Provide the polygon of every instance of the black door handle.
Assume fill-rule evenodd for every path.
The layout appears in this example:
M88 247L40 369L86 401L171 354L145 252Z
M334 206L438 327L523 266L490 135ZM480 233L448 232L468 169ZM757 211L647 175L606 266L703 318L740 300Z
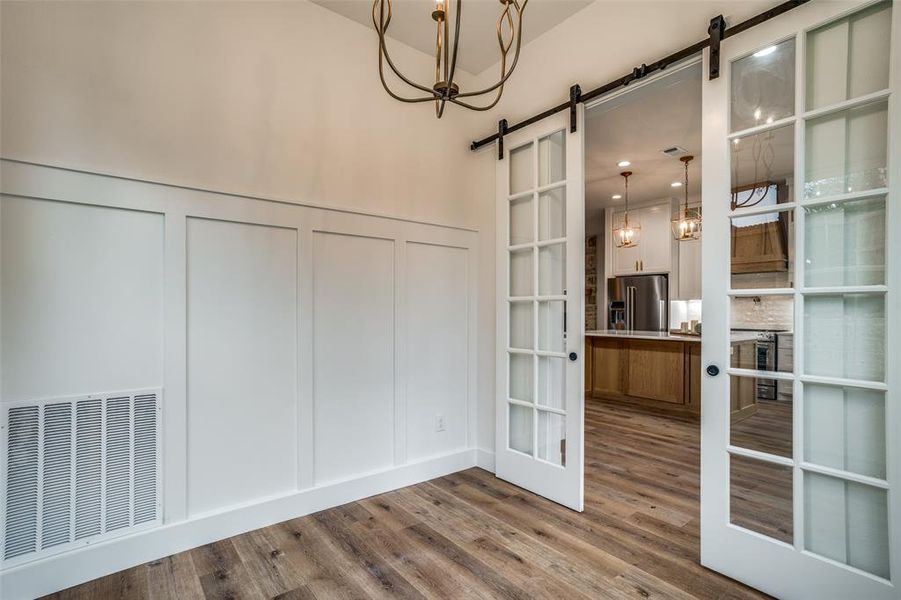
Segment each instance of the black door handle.
M576 352L570 352L568 356L571 361L576 361L578 357Z
M717 366L712 364L707 366L706 371L709 376L714 377L718 375L720 371L719 367L717 367Z

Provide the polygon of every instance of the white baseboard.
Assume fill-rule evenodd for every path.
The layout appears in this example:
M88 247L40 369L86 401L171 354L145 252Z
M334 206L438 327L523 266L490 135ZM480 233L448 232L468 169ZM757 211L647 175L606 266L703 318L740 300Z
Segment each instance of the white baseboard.
M480 449L476 449L476 466L492 473L495 473L495 453L492 451L479 448Z
M414 484L476 466L482 466L482 450L466 449L342 481L233 507L124 537L106 541L9 569L0 573L0 596L5 600L29 599L45 595L147 562L249 531L371 496ZM493 471L493 454L489 455Z

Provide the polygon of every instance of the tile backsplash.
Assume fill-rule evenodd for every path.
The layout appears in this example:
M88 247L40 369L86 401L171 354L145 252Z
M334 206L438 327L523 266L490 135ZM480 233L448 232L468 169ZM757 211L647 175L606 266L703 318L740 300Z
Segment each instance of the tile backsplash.
M670 329L675 330L680 329L682 321L690 322L692 320L702 321L702 302L699 298L698 300L675 300L670 302Z
M784 330L789 331L794 330L793 317L794 300L791 295L785 296L771 296L739 297L733 298L731 308L731 328L736 329Z

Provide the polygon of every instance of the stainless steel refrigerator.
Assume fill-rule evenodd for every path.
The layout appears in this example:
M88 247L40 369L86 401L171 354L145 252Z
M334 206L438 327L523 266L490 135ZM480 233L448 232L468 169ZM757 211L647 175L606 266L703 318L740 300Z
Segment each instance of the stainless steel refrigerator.
M638 276L624 276L608 279L607 287L608 295L608 329L647 331L667 331L669 322L668 279L666 275L642 275Z

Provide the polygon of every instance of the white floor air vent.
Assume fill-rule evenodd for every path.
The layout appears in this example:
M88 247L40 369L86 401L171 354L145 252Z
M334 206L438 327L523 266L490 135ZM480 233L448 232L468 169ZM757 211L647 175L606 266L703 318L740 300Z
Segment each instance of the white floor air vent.
M161 524L160 495L160 403L161 391L157 389L131 392L12 404L4 407L3 423L4 485L2 558L4 568L97 541Z

